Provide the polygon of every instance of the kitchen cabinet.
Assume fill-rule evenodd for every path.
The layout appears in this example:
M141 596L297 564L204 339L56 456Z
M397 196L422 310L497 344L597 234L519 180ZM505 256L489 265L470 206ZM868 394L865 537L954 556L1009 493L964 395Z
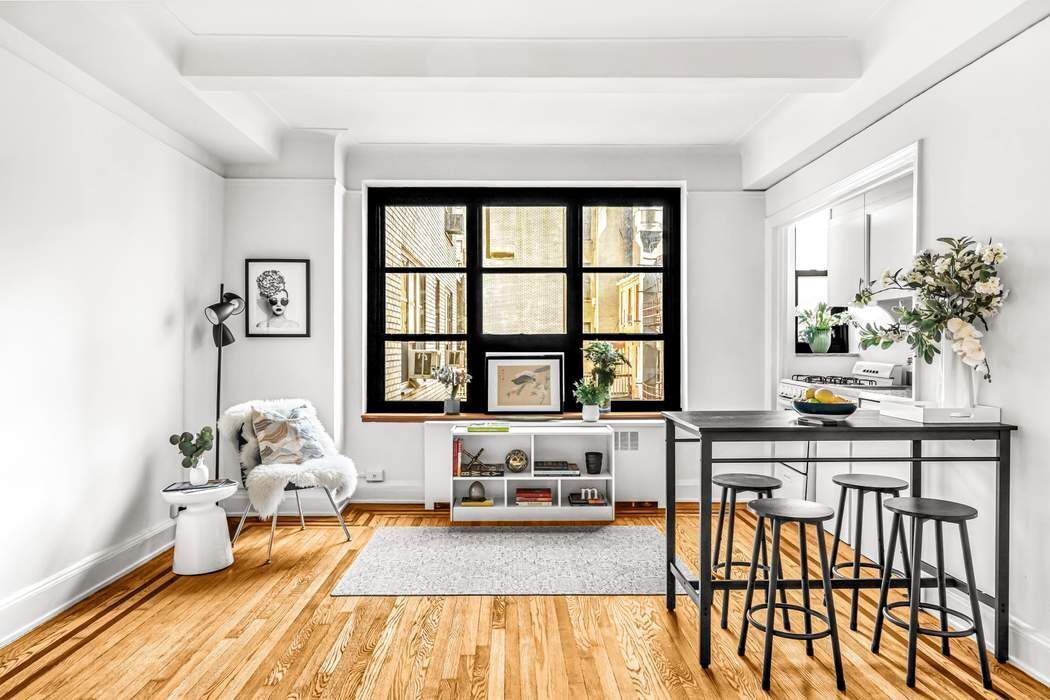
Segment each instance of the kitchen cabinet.
M830 211L830 223L828 233L828 301L831 306L843 307L847 306L859 289L862 280L867 280L867 253L865 199L865 195L858 195L833 206Z
M909 174L871 190L865 194L865 210L869 220L869 279L878 279L885 270L896 271L910 266L915 249L913 176ZM886 297L910 296L908 291L896 293L890 292L881 296Z

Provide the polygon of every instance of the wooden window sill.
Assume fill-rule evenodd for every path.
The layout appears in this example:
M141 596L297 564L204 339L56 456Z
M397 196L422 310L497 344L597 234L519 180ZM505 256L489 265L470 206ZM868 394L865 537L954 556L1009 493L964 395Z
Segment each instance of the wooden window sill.
M483 420L494 421L505 420L526 421L530 418L524 414L515 414L508 416L497 414L471 413L463 413L456 415L448 415L437 413L366 413L361 415L362 422L393 423L421 423L429 421L479 421ZM614 412L602 414L602 420L658 420L663 418L659 411L647 412ZM581 414L577 412L571 412L558 415L552 419L549 414L537 414L535 420L581 420Z

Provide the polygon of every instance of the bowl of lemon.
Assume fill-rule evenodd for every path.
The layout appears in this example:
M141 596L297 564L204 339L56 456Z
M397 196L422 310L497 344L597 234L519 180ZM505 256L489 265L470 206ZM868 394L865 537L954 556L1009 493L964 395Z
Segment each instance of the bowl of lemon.
M795 411L804 416L818 418L822 421L841 421L846 419L857 410L857 405L849 399L838 396L830 390L825 388L816 389L808 388L801 398L792 401Z

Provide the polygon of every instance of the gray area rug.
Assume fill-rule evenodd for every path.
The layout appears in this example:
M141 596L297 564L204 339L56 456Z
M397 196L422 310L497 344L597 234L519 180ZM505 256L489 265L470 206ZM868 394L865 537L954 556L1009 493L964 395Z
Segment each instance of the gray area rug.
M562 526L462 527L394 527L378 529L333 590L333 596L584 595L652 595L665 593L664 535L653 526Z

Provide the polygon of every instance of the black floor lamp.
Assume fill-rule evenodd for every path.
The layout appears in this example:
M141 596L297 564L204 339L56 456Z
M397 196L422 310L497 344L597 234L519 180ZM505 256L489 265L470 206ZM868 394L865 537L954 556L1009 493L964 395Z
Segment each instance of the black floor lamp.
M221 413L221 382L222 348L235 342L235 337L230 329L224 323L230 316L240 314L245 309L245 302L241 297L233 293L224 293L224 285L220 285L220 301L204 308L204 314L208 321L213 325L212 336L217 352L216 398L215 409L216 432L215 479L219 479L219 459L220 453L218 437L218 423Z

